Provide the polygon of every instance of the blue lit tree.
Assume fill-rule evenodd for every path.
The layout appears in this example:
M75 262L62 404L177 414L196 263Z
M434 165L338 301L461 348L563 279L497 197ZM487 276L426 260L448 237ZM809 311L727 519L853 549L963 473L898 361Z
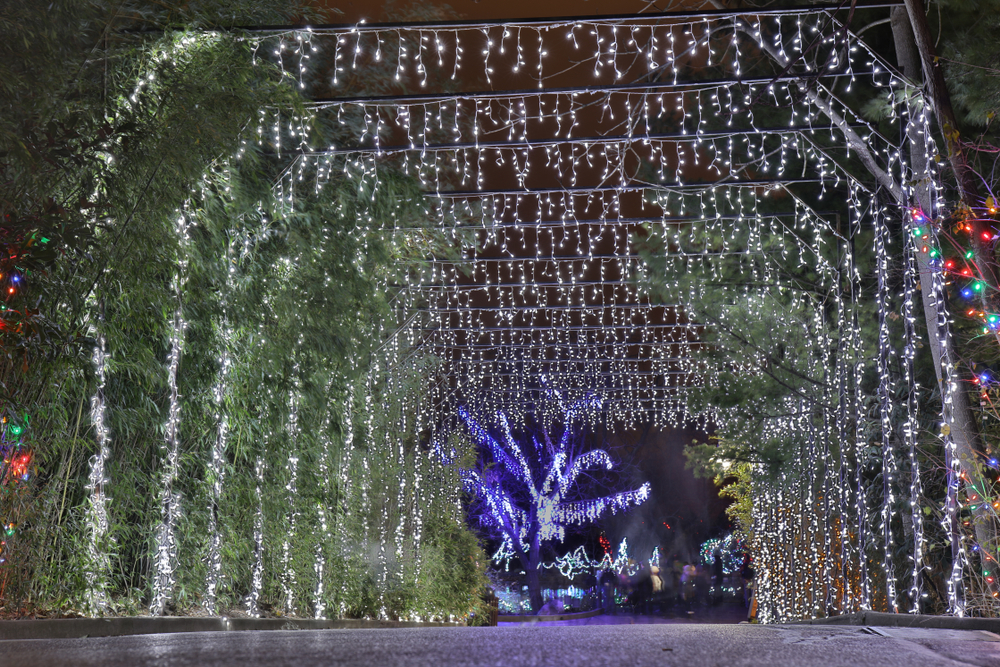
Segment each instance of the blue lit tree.
M608 490L607 474L614 469L613 461L604 449L587 449L587 440L576 422L582 414L600 408L601 397L593 396L563 408L562 436L554 443L546 426L525 427L520 439L516 438L504 412L498 412L494 426L498 439L463 407L458 410L480 450L476 468L463 471L465 486L474 499L472 514L493 537L502 541L502 551L518 557L526 574L531 606L536 612L542 604L539 574L543 545L564 540L567 528L593 522L606 512L618 513L641 503L649 496L649 484L645 483L638 489L593 497L598 489Z

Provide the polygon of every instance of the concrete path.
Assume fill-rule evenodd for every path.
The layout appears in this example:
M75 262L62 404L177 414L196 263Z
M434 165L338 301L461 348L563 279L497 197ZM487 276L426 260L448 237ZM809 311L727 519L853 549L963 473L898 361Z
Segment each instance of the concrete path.
M0 665L15 667L127 666L176 667L273 667L322 665L372 667L474 665L505 667L598 667L649 666L734 667L746 666L787 667L1000 667L1000 636L982 631L900 628L662 624L596 626L339 630L195 633L75 639L0 641Z
M719 607L698 610L690 613L679 612L668 615L604 614L586 618L555 621L536 621L528 623L535 626L606 625L661 624L736 624L745 620L747 615L746 610L740 607ZM505 616L501 615L499 621L501 627L513 627L524 623L513 623L505 621Z

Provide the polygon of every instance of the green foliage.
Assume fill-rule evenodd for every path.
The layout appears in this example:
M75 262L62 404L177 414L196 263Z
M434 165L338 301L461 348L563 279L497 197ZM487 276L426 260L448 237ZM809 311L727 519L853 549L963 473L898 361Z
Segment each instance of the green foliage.
M392 288L433 249L449 249L452 242L430 230L406 236L379 230L396 226L422 227L426 218L414 180L392 167L379 173L378 187L353 165L342 163L322 174L287 149L308 139L325 146L343 140L352 130L311 113L278 64L254 57L255 43L231 32L190 32L198 26L285 22L310 15L308 6L220 0L209 3L13 3L0 7L0 83L5 111L0 120L0 213L4 214L4 286L13 267L26 281L7 300L0 335L0 379L8 423L30 419L23 446L33 456L30 479L1 485L0 518L16 525L0 567L0 615L83 609L94 588L93 536L87 521L87 479L96 449L89 404L100 395L112 443L105 484L110 527L95 549L109 555L109 613L137 613L148 606L165 487L180 499L171 613L192 613L205 604L211 520L217 520L222 567L215 609L240 613L253 590L257 557L264 561L258 606L264 613L341 614L363 617L465 615L481 585L481 554L471 534L451 529L460 485L455 476L431 462L420 447L420 428L409 411L433 365L418 358L391 384L378 371L400 362L397 347L385 345L396 328ZM165 433L171 393L166 366L171 352L179 352L180 438L178 477L164 480ZM215 497L212 455L223 419L229 431L221 465L222 493ZM91 355L99 337L109 354L105 386L99 390ZM175 312L183 316L182 350L171 347ZM258 549L255 525L261 519L263 535ZM311 185L294 191L295 176Z
M641 278L644 286L665 303L685 302L685 317L705 325L692 349L693 367L704 373L704 384L687 390L688 402L695 411L724 415L715 445L701 445L693 455L707 465L711 459L760 463L772 478L795 456L806 434L775 426L797 418L818 428L823 424L822 414L837 403L839 392L833 372L839 363L852 364L875 355L871 302L851 303L842 247L835 238L839 230L823 230L820 220L801 223L803 227L816 223L818 231L789 230L781 219L769 220L768 201L727 201L719 213L734 213L754 205L761 214L725 234L711 231L706 224L692 223L674 228L648 229L644 238L635 240L648 267ZM851 259L863 281L872 285L872 265L870 232L859 232L853 244L859 251ZM852 340L851 321L859 327L858 340ZM697 202L685 206L696 209Z
M953 102L961 114L960 120L974 127L973 134L979 134L984 126L990 125L1000 105L1000 48L997 44L996 35L1000 25L1000 4L994 0L937 0L930 4L928 19L943 47L939 50Z
M704 443L694 442L684 450L687 465L697 477L711 478L719 489L719 497L730 498L734 501L726 509L726 514L741 533L752 542L754 533L753 511L754 497L754 460L748 451L749 447L740 444L730 443L714 438L714 442Z
M457 516L445 517L441 516L427 523L427 546L425 550L424 577L419 585L419 609L441 609L456 608L464 614L473 612L480 616L484 613L481 592L487 587L486 568L489 558L481 549L476 538L466 527L462 518Z
M752 472L751 465L744 463L739 463L726 471L725 475L717 476L715 480L720 487L720 497L731 498L735 501L726 508L726 514L733 522L739 531L750 540L754 540Z

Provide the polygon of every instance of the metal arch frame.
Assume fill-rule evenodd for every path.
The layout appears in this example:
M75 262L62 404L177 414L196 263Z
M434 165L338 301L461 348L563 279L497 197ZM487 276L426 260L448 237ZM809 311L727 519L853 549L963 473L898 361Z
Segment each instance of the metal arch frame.
M637 14L623 14L545 17L510 20L474 20L424 21L401 23L316 24L302 24L218 27L209 28L208 31L223 30L251 33L286 33L290 32L335 33L353 34L379 31L480 29L484 27L530 26L565 26L577 24L619 24L631 21L644 25L652 21L687 19L698 20L756 15L765 16L788 14L802 15L834 12L846 9L843 4L820 4L808 6L792 6L734 9L715 9ZM875 9L903 6L902 1L871 0L852 3L856 9Z

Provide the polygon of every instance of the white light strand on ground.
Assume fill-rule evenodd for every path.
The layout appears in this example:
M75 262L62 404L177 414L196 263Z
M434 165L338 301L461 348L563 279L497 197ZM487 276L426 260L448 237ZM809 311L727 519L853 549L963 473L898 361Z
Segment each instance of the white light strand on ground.
M179 213L175 228L178 241L178 270L173 280L176 303L171 329L167 384L169 392L168 418L165 427L161 481L161 518L156 533L155 551L153 555L154 569L150 612L155 615L163 615L173 592L177 562L176 529L181 510L180 493L175 488L180 466L180 435L181 409L177 375L184 344L187 326L183 316L183 290L186 279L186 251L188 239L188 221L185 214Z
M287 509L286 516L287 530L284 535L282 546L282 573L283 607L287 613L295 612L295 589L297 585L297 578L292 563L291 547L296 535L298 512L296 504L298 500L298 491L297 487L299 458L297 454L298 448L297 444L299 431L298 422L298 407L301 400L297 386L289 393L287 425L286 427L288 456L285 468L286 476L285 486ZM295 373L299 370L296 364Z
M947 304L944 278L940 270L930 264L929 255L919 251L915 256L921 285L929 284L931 289L921 288L921 293L929 295L928 301L937 314L931 345L936 338L940 370L939 384L942 404L939 435L944 453L947 472L946 493L943 505L941 525L949 539L952 563L947 583L948 613L961 617L965 615L964 575L967 558L958 514L960 506L958 495L962 487L962 471L953 432L954 416L954 396L963 390L960 385L960 377L953 358L950 328L951 320ZM923 136L925 173L913 176L928 185L931 211L923 211L916 209L910 211L911 219L907 228L912 233L919 226L925 230L921 237L929 247L939 247L937 231L931 222L944 210L940 180L934 157L935 151L927 108L910 103L908 108L907 131Z
M264 563L263 557L264 547L264 513L262 489L265 483L264 476L265 468L263 459L258 455L255 465L255 491L256 507L254 523L254 563L251 578L251 590L246 600L247 615L256 618L260 617L260 599L263 587Z
M952 565L947 582L948 612L957 616L964 616L964 593L963 576L966 556L958 520L959 505L958 494L961 488L961 469L952 432L953 416L953 397L955 392L963 390L958 385L958 373L950 354L950 321L945 299L944 281L940 272L931 267L925 272L921 269L921 284L930 283L925 289L929 289L930 298L937 311L936 332L943 376L940 383L942 391L942 411L939 436L943 446L947 471L947 484L941 524L950 541ZM915 217L911 224L923 223L929 239L928 244L937 242L936 230L926 220L924 214L914 210Z
M338 545L341 561L346 563L350 549L347 538L347 531L350 524L351 515L348 492L351 488L351 469L353 461L354 445L354 433L353 414L356 386L348 385L348 394L344 403L342 421L343 427L343 440L337 490L337 500L336 513L338 521ZM339 599L339 613L341 617L345 616L347 611L345 601L347 597L347 577L341 577L341 587Z
M878 315L878 367L879 381L878 390L882 459L882 477L883 499L881 517L883 564L888 604L893 612L898 613L899 609L896 590L892 525L896 468L893 446L892 406L895 389L890 373L892 350L890 340L888 314L892 311L887 281L889 272L887 247L888 233L884 211L875 211L875 239L878 289L877 299Z
M318 488L322 490L322 496L317 505L317 510L320 527L320 532L316 543L314 567L316 585L313 604L314 618L319 619L325 618L326 608L326 589L325 585L326 563L326 551L332 541L326 503L332 494L330 468L331 446L330 436L332 409L330 405L330 386L328 385L324 395L327 405L319 434L321 450L317 466L318 480Z
M87 591L84 603L89 614L96 616L102 615L108 608L107 590L109 586L110 554L112 537L109 533L108 503L106 488L108 481L106 469L111 456L110 447L110 436L105 417L104 389L107 370L107 356L103 334L97 333L97 341L92 354L92 365L98 382L90 401L90 417L94 430L97 451L91 458L87 484L88 498L84 520L87 534Z
M227 299L234 286L233 279L236 269L232 256L233 240L227 243L226 258L227 275L221 302L222 310L218 335L220 351L216 383L212 390L217 413L215 417L217 431L211 452L207 475L211 488L209 507L209 525L208 529L209 547L207 563L205 603L206 610L213 615L217 610L217 591L222 573L221 536L219 525L220 506L224 485L229 423L226 402L229 372L231 364L230 351L234 335L228 318Z
M919 423L918 386L914 374L914 361L919 340L916 328L916 291L919 278L915 256L918 251L913 234L907 233L904 215L903 233L904 237L904 286L902 314L904 322L905 347L903 353L904 373L908 388L906 404L906 421L903 428L904 441L907 447L910 469L909 500L913 539L911 578L909 593L911 604L910 612L916 614L921 612L920 603L925 595L923 591L924 554L926 546L922 512L923 494L918 453Z

